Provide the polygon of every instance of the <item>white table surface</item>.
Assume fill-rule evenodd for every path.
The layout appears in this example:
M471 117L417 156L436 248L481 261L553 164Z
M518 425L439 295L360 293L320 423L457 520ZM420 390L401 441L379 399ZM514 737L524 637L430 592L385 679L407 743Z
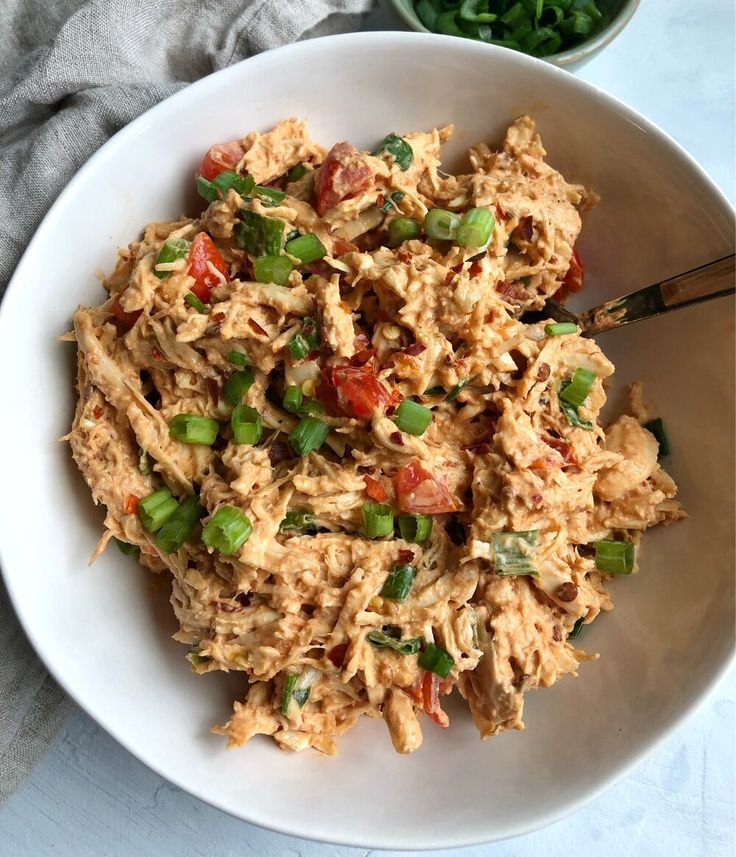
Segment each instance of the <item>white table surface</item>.
M230 857L366 857L385 853L322 845L267 832L225 815L180 791L143 766L79 710L74 712L53 746L0 812L0 857ZM435 856L454 854L460 857L567 857L572 854L592 854L596 857L726 857L734 852L734 743L735 679L733 669L697 713L619 785L575 815L535 834L498 844L474 847L458 852L430 852ZM660 125L694 155L733 201L734 195L734 0L642 0L641 7L620 38L578 74L623 100ZM365 29L401 29L400 24L385 4L366 21Z

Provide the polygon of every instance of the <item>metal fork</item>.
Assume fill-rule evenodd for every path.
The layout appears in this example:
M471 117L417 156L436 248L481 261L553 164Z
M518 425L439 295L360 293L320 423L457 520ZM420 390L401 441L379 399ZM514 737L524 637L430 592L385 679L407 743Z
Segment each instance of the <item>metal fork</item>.
M552 299L548 299L541 310L525 312L522 316L522 321L532 323L551 318L560 322L570 321L578 325L583 335L590 336L691 305L736 293L736 256L732 254L679 275L651 285L578 314L571 312Z

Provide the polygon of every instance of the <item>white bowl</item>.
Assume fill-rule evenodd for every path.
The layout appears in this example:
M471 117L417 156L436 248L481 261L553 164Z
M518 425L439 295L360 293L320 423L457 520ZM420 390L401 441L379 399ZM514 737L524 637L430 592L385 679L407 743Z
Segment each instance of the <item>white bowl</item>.
M95 272L112 268L117 247L133 239L146 222L179 214L192 202L193 170L208 146L297 113L308 118L315 136L327 145L346 137L366 148L392 129L400 132L454 122L457 130L447 152L450 167L476 139L498 140L507 122L524 110L536 116L553 165L602 193L602 203L587 216L580 249L590 275L583 301L590 304L729 253L734 226L732 209L700 168L667 136L624 105L547 63L504 50L451 38L398 33L366 33L298 43L251 59L190 86L122 130L85 165L49 212L19 266L0 313L0 364L6 368L0 438L5 460L0 544L5 580L28 637L59 682L110 733L150 767L191 793L248 821L291 834L367 848L441 848L509 837L549 823L578 807L620 777L702 699L731 659L733 618L732 533L733 340L731 303L721 300L609 335L601 342L618 367L615 389L643 377L667 422L674 450L672 465L690 519L646 535L641 575L611 584L617 608L581 635L581 646L601 654L599 662L582 665L580 678L528 695L525 733L509 733L481 744L463 705L451 706L452 727L445 731L427 725L424 747L410 758L394 754L383 723L366 720L340 741L338 757L280 753L267 739L258 739L231 753L208 727L227 718L232 697L245 691L243 677L191 674L182 647L168 638L175 629L164 583L112 549L90 570L86 564L103 522L59 437L67 431L73 414L73 345L55 342L78 303L96 303L103 297Z

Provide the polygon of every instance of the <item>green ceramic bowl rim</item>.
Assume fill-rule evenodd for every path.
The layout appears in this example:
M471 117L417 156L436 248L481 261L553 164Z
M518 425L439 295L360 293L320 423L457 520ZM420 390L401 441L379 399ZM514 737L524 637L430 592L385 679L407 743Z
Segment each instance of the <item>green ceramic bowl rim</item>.
M599 51L616 38L629 22L640 4L640 0L623 0L620 8L608 25L589 39L572 48L540 59L562 66L577 62ZM423 25L413 10L412 0L391 0L393 8L408 26L417 32L430 33L428 29Z

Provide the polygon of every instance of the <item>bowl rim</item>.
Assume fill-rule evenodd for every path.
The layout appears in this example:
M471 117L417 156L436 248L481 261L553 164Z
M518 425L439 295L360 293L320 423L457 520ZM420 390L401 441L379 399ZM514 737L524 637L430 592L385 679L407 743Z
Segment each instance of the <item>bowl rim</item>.
M79 169L51 206L34 233L11 278L0 306L0 342L16 296L21 294L20 285L36 249L56 227L57 215L88 171L115 149L134 142L139 130L183 108L193 95L217 89L220 81L229 76L238 77L245 62L253 69L276 52L289 61L312 52L319 54L336 42L353 43L355 49L369 50L381 44L394 49L413 43L434 41L439 48L462 45L465 51L493 51L514 54L517 62L537 67L541 74L556 77L566 85L594 94L603 104L615 109L626 120L638 126L686 163L709 189L714 199L736 221L736 210L723 192L705 170L674 138L621 100L543 60L500 47L438 34L394 31L375 31L333 35L292 43L248 58L204 77L153 106L113 135ZM516 827L469 837L458 830L453 838L413 832L411 842L392 842L384 838L374 839L372 845L353 837L335 836L328 830L306 832L292 827L287 819L277 822L263 814L255 816L235 812L212 797L204 795L196 782L183 782L168 775L157 765L140 756L127 738L95 717L56 669L53 648L47 648L33 633L32 613L25 610L3 558L4 547L13 537L0 516L0 571L17 618L31 645L54 679L82 710L146 767L192 796L236 818L273 832L322 843L360 848L417 851L464 847L509 839L531 833L567 817L598 797L620 781L675 732L687 719L703 708L735 659L736 641L732 640L728 653L703 688L662 730L646 747L628 759L618 762L596 786L537 817L533 823L518 823Z
M613 41L623 30L628 24L640 5L640 0L623 0L621 6L607 25L601 30L578 45L542 58L546 62L562 67L573 64L601 50ZM405 4L404 0L391 0L392 7L402 20L415 32L433 35L437 35L424 26L414 11L410 11ZM499 49L500 46L488 45ZM519 50L515 53L524 53Z

